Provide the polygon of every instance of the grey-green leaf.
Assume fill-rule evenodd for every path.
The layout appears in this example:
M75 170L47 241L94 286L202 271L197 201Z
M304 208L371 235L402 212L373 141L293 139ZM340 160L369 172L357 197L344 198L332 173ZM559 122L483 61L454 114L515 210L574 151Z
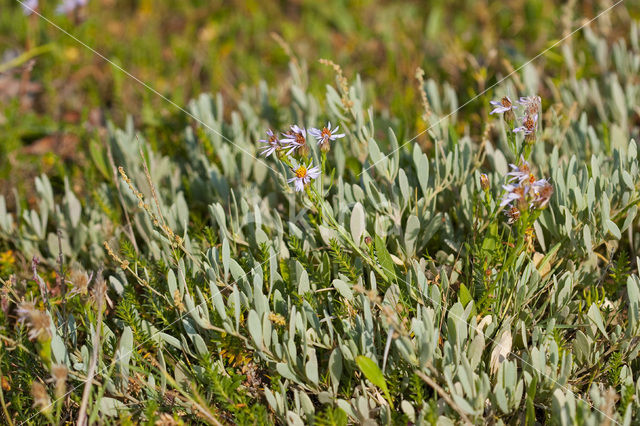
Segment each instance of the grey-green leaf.
M354 206L352 210L350 222L350 227L352 236L357 245L359 244L362 236L366 227L365 215L363 207L361 203L357 202Z

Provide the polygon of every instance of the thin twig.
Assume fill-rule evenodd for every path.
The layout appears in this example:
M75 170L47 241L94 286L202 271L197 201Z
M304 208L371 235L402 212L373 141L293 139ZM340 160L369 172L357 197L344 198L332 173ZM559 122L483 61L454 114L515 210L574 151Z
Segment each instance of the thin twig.
M106 284L101 277L102 271L99 271L96 286L96 292L98 309L98 313L96 329L96 333L93 340L93 352L92 357L84 387L82 400L78 416L77 426L84 426L87 422L87 417L86 412L91 389L92 382L95 372L97 364L100 345L100 340L102 325L103 309L103 304L106 291Z
M187 251L183 240L174 235L173 231L168 226L164 217L154 184L152 180L148 166L142 147L140 140L137 134L136 135L139 145L139 151L145 174L146 179L151 191L152 197L156 206L157 211L162 223L161 229L164 231L173 246L174 243L195 263L200 265L202 263L197 259L188 251ZM179 259L177 253L172 249L176 262L179 263ZM184 224L185 230L188 224Z
M3 388L2 390L2 386L0 386L0 403L2 407L3 413L8 425L13 426L13 423L10 416L5 402Z
M126 206L124 198L120 189L120 185L119 181L117 168L114 161L111 149L111 144L107 141L103 140L104 145L106 146L108 159L112 169L114 181L123 212L124 212L125 218L127 224L125 228L128 236L137 254L139 254L139 250L136 241L132 226Z
M163 214L161 208L159 200L150 173L145 156L144 155L138 135L136 133L136 138L139 144L139 151L143 166L146 178L151 191L152 197L154 200L158 214L162 221L162 225L166 227L166 222Z
M415 373L424 381L435 390L450 407L455 411L456 411L461 418L465 423L470 425L473 424L470 420L462 410L453 400L446 392L443 388L438 385L433 379L425 374L421 370L416 370Z
M66 298L67 288L65 279L64 268L64 258L62 248L62 232L60 228L58 228L57 233L59 253L58 259L58 263L59 269L58 274L61 297L62 298L61 302L62 306L61 305L63 319L62 323L63 329L63 338L65 343L65 347L69 347L68 343L69 331L68 327L67 308L66 304L67 302ZM67 351L67 361L69 361L69 355Z

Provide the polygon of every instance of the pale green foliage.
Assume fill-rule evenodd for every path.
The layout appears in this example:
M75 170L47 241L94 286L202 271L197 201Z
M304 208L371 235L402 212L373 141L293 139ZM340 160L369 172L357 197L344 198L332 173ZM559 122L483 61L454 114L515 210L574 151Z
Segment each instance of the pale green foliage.
M636 216L640 194L637 145L631 137L638 134L637 106L640 102L638 35L636 26L629 49L621 42L611 47L587 30L587 38L600 62L598 72L587 78L570 77L556 85L528 67L522 83L532 92L545 91L543 130L529 157L541 176L550 176L556 192L534 226L535 249L518 252L507 243L524 241L508 229L502 216L491 218L483 208L479 174L487 172L496 200L514 154L508 151L505 122L491 118L498 129L485 143L451 112L460 104L452 87L427 81L426 89L433 112L429 137L435 147L425 154L417 142L398 139L393 120L374 110L358 77L346 94L354 105L346 110L338 90L329 85L325 100L308 95L298 68L292 67L291 102L273 112L268 102L277 95L264 85L247 91L237 110L224 119L222 96L203 95L188 105L198 122L184 130L185 160L177 161L153 151L143 139L139 145L132 122L124 130L109 128L109 140L115 165L122 166L154 214L164 217L158 224L120 177L119 186L140 252L133 250L126 222L115 222L96 202L81 203L68 185L57 195L45 175L37 179L38 207L9 213L0 198L0 235L22 253L42 257L54 269L58 251L57 228L61 229L63 253L68 264L80 263L95 271L104 262L112 267L104 272L118 315L103 324L103 354L98 363L99 388L89 412L108 416L139 412L174 388L187 397L177 403L187 416L194 414L191 398L209 406L215 418L231 413L249 423L266 420L294 424L374 420L381 423L456 421L464 415L474 423L551 421L561 424L601 424L607 420L628 424L640 414L640 378L638 374L640 285L635 258L631 273L614 279L626 283L618 292L599 297L622 247L638 254L640 238ZM332 146L328 165L336 174L314 181L314 190L323 195L326 208L321 216L307 195L294 194L284 179L291 174L280 161L257 159L257 141L268 126L283 128L289 123L318 125L327 117L348 134ZM91 306L75 307L73 322L57 307L48 306L56 325L51 343L52 360L84 375L88 369L95 315ZM236 374L224 375L232 351L263 376L258 386L244 385L235 402L229 400ZM120 211L116 184L107 178L94 191L112 210ZM137 395L134 410L122 402L135 372L147 389ZM131 263L126 272L103 249L105 240ZM156 209L138 148L143 148L160 206ZM251 410L238 409L249 391L257 394ZM107 152L95 154L97 166L109 170ZM72 322L71 338L65 343L62 324ZM161 228L162 222L182 239L177 243ZM417 372L432 378L438 389L415 377ZM517 93L516 87L507 82L498 93ZM614 375L607 368L613 353L617 358ZM320 153L313 147L314 164L320 163ZM194 221L209 228L195 230ZM567 59L576 55L565 48Z

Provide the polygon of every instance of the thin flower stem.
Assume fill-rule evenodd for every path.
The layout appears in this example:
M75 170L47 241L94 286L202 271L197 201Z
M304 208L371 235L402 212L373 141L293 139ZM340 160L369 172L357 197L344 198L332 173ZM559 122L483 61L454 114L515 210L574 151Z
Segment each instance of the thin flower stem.
M325 214L324 216L333 227L347 243L351 246L353 250L373 268L383 279L388 280L388 277L384 270L379 266L376 261L362 251L355 241L346 233L331 214ZM324 204L324 200L318 196L315 188L311 187L311 190L314 195L311 201L315 201L316 206L320 207L320 211L326 208Z
M2 386L0 386L0 402L4 415L5 420L6 419L7 423L9 426L13 426L13 423L10 416L5 402L3 388L2 390Z
M97 293L97 305L98 315L96 323L96 331L93 340L93 353L91 359L83 392L82 401L77 419L77 426L83 426L87 424L87 418L86 413L89 401L91 387L93 378L97 367L100 348L100 344L102 329L103 305L106 294L106 284L103 284L96 289Z

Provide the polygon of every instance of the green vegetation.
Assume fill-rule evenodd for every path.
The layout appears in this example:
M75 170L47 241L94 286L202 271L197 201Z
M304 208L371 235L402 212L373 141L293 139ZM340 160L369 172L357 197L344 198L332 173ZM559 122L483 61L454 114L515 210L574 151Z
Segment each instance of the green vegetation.
M630 424L640 417L640 280L638 276L640 179L636 141L640 133L640 26L638 5L622 3L571 36L571 32L614 3L523 1L386 2L178 2L95 0L67 16L54 14L55 4L41 1L41 13L60 29L35 15L25 16L17 3L0 0L0 184L0 412L4 423L231 424ZM62 28L145 83L148 89L63 33ZM518 107L489 114L505 95Z

